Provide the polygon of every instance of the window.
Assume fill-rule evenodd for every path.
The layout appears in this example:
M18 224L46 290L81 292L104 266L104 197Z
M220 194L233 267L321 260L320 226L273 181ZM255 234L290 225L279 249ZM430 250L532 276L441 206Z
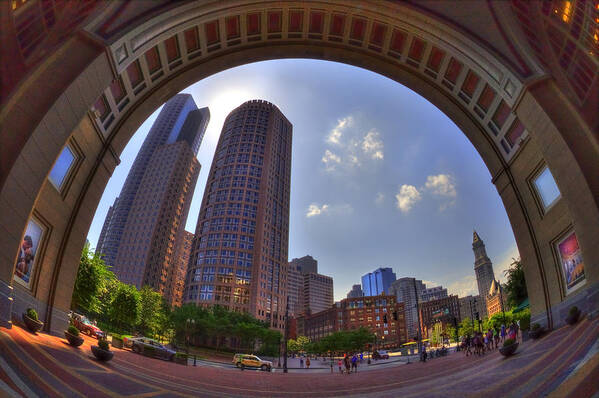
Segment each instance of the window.
M560 192L550 171L546 165L541 172L534 178L534 185L537 192L543 204L544 210L546 210L552 206L560 197Z
M74 152L68 144L62 151L50 173L48 178L58 191L61 191L63 185L70 170L75 162L75 157Z

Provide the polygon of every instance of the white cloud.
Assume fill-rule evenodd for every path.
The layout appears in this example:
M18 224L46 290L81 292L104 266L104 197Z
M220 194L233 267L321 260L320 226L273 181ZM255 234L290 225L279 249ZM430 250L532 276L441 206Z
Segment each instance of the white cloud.
M375 204L380 206L381 205L383 204L385 199L385 195L383 193L379 192L376 195L375 200Z
M426 285L427 288L430 288L440 286L441 284L434 281L428 280L422 280L422 283Z
M321 214L327 211L329 207L329 205L325 204L319 207L317 204L312 204L310 205L309 205L307 213L306 212L306 217L313 217Z
M431 175L427 177L427 182L426 180L425 186L432 194L440 196L456 198L457 194L454 178L448 174L440 174L435 176Z
M396 194L397 204L397 208L406 213L410 211L414 204L421 200L422 196L416 187L412 185L407 185L405 184L400 187L400 190L398 194Z
M382 160L384 156L383 153L384 145L380 137L379 132L372 128L364 137L362 141L362 150L373 159L378 160Z
M343 130L353 125L353 118L351 115L344 118L338 120L337 125L332 129L327 138L327 142L337 145L341 143L341 138L343 134Z
M325 167L327 171L331 171L335 170L335 166L341 162L341 158L337 155L327 149L325 152L324 156L322 157L322 161L325 165Z
M354 210L352 206L348 204L340 204L332 205L326 204L320 205L316 203L313 203L309 205L306 213L306 217L309 218L321 215L345 215L353 213Z
M473 269L471 274L469 274L460 279L459 280L449 284L447 288L449 294L455 294L461 297L465 297L469 295L478 295L478 287L475 275Z

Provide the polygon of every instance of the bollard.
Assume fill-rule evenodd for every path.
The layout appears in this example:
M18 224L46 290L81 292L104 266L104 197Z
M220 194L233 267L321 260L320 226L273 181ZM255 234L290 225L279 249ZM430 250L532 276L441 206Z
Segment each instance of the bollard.
M193 366L196 366L196 356L194 353L194 359Z

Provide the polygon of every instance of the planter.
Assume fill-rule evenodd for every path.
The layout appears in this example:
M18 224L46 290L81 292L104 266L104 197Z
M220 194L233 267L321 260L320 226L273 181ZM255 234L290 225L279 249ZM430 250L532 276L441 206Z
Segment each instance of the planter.
M65 331L65 336L71 346L78 347L84 342L84 340L81 336L77 336L72 334L67 331Z
M577 312L573 314L567 316L566 321L569 325L574 325L578 320L580 316L580 312Z
M111 343L112 347L122 349L123 347L123 340L118 338L116 338L113 336Z
M22 318L26 326L31 332L35 334L37 332L42 329L44 323L38 320L35 320L31 318L25 314L24 315L23 313Z
M515 343L508 346L501 347L499 350L502 355L506 357L508 357L514 354L516 351L519 345L519 343Z
M113 352L108 350L104 350L102 349L97 346L91 346L92 353L93 353L96 358L100 361L110 361L113 357Z
M533 338L531 339L536 339L540 338L543 333L543 329L541 328L537 329L528 331L528 337Z
M175 363L187 366L188 364L188 358L186 357L176 356L175 355L174 360Z

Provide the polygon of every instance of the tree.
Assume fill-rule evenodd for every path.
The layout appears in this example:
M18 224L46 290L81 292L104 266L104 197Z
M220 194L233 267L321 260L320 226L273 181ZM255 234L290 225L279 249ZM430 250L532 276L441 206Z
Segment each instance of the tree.
M86 244L81 254L80 263L78 270L72 297L71 308L75 310L81 310L88 314L96 314L100 312L101 306L98 297L104 285L105 280L110 272L99 254L93 253L88 243Z
M520 259L511 259L513 260L508 269L503 272L507 278L507 281L505 285L505 289L507 296L507 304L509 308L514 308L524 301L528 296L524 272L522 263Z
M462 321L459 325L458 331L459 335L463 337L466 336L472 336L473 334L472 322L470 318L466 318L462 320Z
M122 283L121 282L111 303L109 313L108 313L111 323L118 328L120 332L127 331L131 331L137 323L138 321L140 309L140 294L135 286Z
M157 331L162 301L162 296L157 292L153 291L150 287L146 285L140 291L140 306L138 327L142 335L152 335Z
M299 350L299 345L296 340L292 339L289 339L287 342L287 350L292 353L297 353Z
M300 335L296 340L299 349L298 350L299 352L303 352L306 351L307 346L310 342L309 338L305 336Z

